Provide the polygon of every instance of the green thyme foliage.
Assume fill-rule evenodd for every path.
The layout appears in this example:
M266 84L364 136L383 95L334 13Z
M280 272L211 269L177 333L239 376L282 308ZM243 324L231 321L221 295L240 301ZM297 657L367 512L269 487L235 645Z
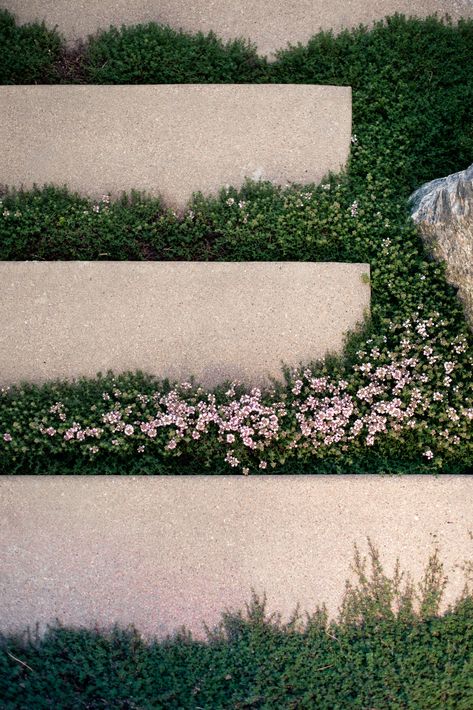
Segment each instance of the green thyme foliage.
M165 252L168 245L164 236L167 230L162 225L173 224L161 205L159 199L146 198L134 193L110 204L102 199L96 202L69 192L66 188L49 187L42 190L36 189L29 192L13 191L0 198L0 259L5 260L137 260L157 257L160 252Z
M383 572L376 549L370 546L370 570L357 554L355 565L359 581L348 590L338 618L330 621L323 606L303 620L297 612L288 622L266 612L266 600L254 594L244 613L225 613L219 626L208 631L206 641L197 640L184 630L165 640L144 641L135 629L104 631L55 627L44 635L5 636L0 639L0 692L5 710L29 708L138 708L177 709L290 708L336 710L350 708L468 710L473 706L473 598L467 593L443 614L438 611L445 580L437 554L432 555L418 590L397 571L390 577Z
M118 396L114 398L113 393L119 392L120 402L125 407L136 403L137 394L151 396L157 391L164 394L170 391L169 383L139 372L114 375L110 374L92 379L82 378L74 382L49 382L41 386L30 384L9 390L6 397L0 393L0 422L22 440L17 452L2 451L0 458L0 473L7 473L77 473L117 474L122 473L161 474L176 473L198 473L212 461L214 466L209 473L225 473L227 466L221 459L221 449L211 435L199 452L191 445L177 456L164 449L169 440L168 432L162 428L154 440L152 450L142 455L136 453L136 444L123 440L118 447L112 445L113 435L104 446L100 441L100 452L95 456L90 456L73 442L53 440L40 434L37 428L48 423L50 406L60 400L74 415L74 419L89 427L96 426L101 420L101 416L117 405ZM139 408L139 414L144 418L155 411L152 404ZM103 398L103 392L111 394L111 402Z
M351 175L363 179L368 172L385 179L402 197L423 182L463 169L471 163L473 152L473 122L470 109L473 98L473 20L461 20L457 26L434 18L416 19L395 15L375 24L373 28L360 27L334 36L332 32L320 32L306 44L280 51L273 67L272 80L281 82L350 85L353 91L353 111L354 131L361 142L351 166Z
M13 16L7 11L0 9L0 84L26 84L55 83L59 78L54 64L59 58L62 45L62 40L56 31L47 29L44 24L35 23L21 26L17 26Z
M99 259L104 252L111 259L203 260L258 261L279 260L358 261L375 252L382 238L405 231L419 256L421 246L405 214L383 194L358 196L360 216L354 220L349 209L356 196L345 175L316 186L278 188L270 183L248 183L239 190L222 190L219 196L206 198L197 195L183 215L179 216L161 206L160 201L137 194L107 203L102 200L94 202L54 187L26 192L10 190L0 197L0 259Z
M146 25L110 29L90 38L87 44L84 58L87 79L90 83L107 84L160 84L183 83L252 83L265 75L266 61L257 55L255 47L247 42L237 39L225 43L212 32L206 35L202 33L192 34L162 26L152 22Z

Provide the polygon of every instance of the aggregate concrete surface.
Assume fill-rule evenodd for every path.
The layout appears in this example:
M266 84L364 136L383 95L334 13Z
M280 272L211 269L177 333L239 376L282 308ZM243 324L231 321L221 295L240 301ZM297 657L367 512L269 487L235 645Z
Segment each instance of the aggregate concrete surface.
M202 622L216 624L224 608L239 609L250 600L251 589L268 595L269 611L280 611L286 619L299 601L302 611L312 611L324 601L333 615L341 600L353 557L354 542L366 553L368 536L378 548L387 573L392 574L396 559L419 582L429 556L438 545L449 581L444 604L451 602L462 592L464 581L463 561L472 559L473 543L469 533L473 528L473 476L415 476L393 477L369 476L224 476L119 477L113 476L4 477L0 478L0 545L2 564L0 583L0 631L20 631L39 622L41 630L57 619L63 624L107 627L116 622L125 626L132 623L145 635L171 633L183 624L200 636L203 632Z
M344 335L361 321L370 304L369 264L276 262L0 262L0 359L1 365L0 386L26 381L39 382L50 379L89 376L112 369L116 372L140 369L161 377L184 380L193 375L203 385L214 385L229 379L237 379L252 385L268 383L267 376L282 377L282 363L295 367L342 348Z
M346 164L350 151L351 125L351 87L297 85L228 85L66 86L0 86L0 176L3 184L26 188L47 183L66 185L72 190L97 197L107 192L116 197L124 191L139 190L161 196L169 207L184 208L193 192L216 193L227 184L240 186L246 178L269 180L278 184L319 182L329 171L337 172Z
M3 0L2 6L12 11L21 23L44 19L49 27L56 26L69 40L82 39L100 28L107 29L111 25L118 26L145 23L152 21L193 32L202 31L206 33L212 30L223 39L243 37L256 43L260 54L272 54L289 43L305 42L320 29L332 29L336 31L362 23L366 25L397 12L421 17L436 13L441 17L448 13L455 22L459 17L473 17L473 5L471 0L328 0L271 0L240 0L236 2L229 0L196 0L191 3L179 0L52 0Z

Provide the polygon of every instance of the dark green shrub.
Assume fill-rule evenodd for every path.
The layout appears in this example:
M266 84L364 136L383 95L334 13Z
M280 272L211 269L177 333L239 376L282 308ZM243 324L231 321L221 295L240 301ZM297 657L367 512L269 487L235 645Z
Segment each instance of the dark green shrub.
M353 88L353 124L359 143L351 164L351 177L359 177L362 185L367 173L384 179L402 197L423 182L463 169L471 163L473 152L473 121L470 108L473 96L473 20L462 20L456 25L433 18L417 19L396 15L375 24L373 28L360 27L334 36L332 32L322 32L316 35L304 46L300 45L279 51L276 63L272 67L272 82L348 85Z
M14 18L8 11L0 9L0 84L28 84L53 83L58 80L58 74L55 63L59 58L62 46L62 41L56 30L48 30L43 23L39 23L17 26Z
M90 38L85 50L85 62L86 76L89 82L103 84L143 84L200 83L238 83L253 82L263 75L267 63L257 55L254 45L239 39L224 43L211 32L207 35L200 33L194 35L154 23L110 29Z

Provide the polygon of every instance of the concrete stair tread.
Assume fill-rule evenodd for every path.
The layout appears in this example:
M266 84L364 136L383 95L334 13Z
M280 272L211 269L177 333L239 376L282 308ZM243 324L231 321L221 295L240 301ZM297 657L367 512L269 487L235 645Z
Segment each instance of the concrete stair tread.
M29 187L49 183L67 186L72 190L98 197L106 192L116 195L135 189L161 195L168 206L183 208L194 192L216 193L225 185L241 186L246 178L270 180L278 184L319 182L329 171L339 172L349 157L351 130L351 88L305 85L149 85L142 86L0 86L0 142L2 146L2 183L9 185Z
M367 536L378 548L387 573L392 574L396 557L417 582L421 579L428 557L438 542L449 579L444 604L453 601L462 591L464 580L461 564L471 557L470 525L473 478L466 476L417 476L395 477L363 476L289 476L235 477L193 476L149 477L65 476L0 478L0 534L5 543L2 555L2 603L0 607L0 627L5 631L23 630L28 625L54 623L57 618L64 624L109 626L116 622L122 625L135 624L142 633L165 635L183 624L202 635L202 622L217 623L224 608L242 608L250 598L251 588L268 594L269 609L289 615L300 601L302 611L314 611L317 604L326 602L332 615L337 610L352 560L354 542L365 552Z
M194 375L199 383L209 386L236 379L253 386L268 383L268 375L281 379L281 363L296 367L302 362L306 364L330 351L341 351L345 333L361 322L370 302L369 264L275 262L0 262L0 319L2 323L0 338L1 384L6 385L25 380L37 382L51 379L90 376L112 369L116 372L140 369L158 376L183 381Z

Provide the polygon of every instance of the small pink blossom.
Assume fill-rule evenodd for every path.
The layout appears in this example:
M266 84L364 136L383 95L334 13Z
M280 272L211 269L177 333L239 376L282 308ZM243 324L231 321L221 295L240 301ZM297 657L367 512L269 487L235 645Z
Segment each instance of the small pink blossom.
M239 459L234 456L234 452L233 451L229 451L225 457L225 461L233 468L238 466L240 462Z

